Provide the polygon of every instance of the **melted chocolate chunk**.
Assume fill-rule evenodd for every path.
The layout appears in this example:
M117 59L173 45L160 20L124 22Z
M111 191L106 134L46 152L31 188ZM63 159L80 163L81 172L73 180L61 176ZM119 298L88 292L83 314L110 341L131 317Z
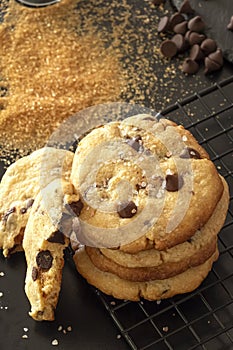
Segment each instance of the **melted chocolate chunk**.
M62 232L58 230L53 233L52 234L47 240L48 242L53 243L64 244L65 242L64 236Z
M53 260L53 257L50 251L48 250L43 250L39 252L36 257L36 261L38 266L41 270L49 270L51 268Z
M140 149L141 145L139 141L141 141L141 136L139 135L133 138L127 139L127 144L138 152Z
M173 175L168 174L166 177L166 190L170 192L174 192L179 190L183 185L183 178L177 174L171 174Z
M199 153L199 152L192 148L188 147L189 148L184 149L180 156L180 158L186 159L189 158L197 159L201 159L201 157Z
M15 209L17 208L13 207L9 209L3 216L2 220L5 222L7 222L9 216L17 210Z
M80 216L82 210L84 205L83 204L81 200L76 201L78 202L73 202L66 206L66 207L70 207L74 213L78 216Z
M134 216L137 212L137 208L136 204L132 201L130 201L126 203L122 203L118 205L117 211L120 217L123 218L130 218Z
M32 280L35 281L37 280L39 272L37 268L35 267L33 267L32 270Z

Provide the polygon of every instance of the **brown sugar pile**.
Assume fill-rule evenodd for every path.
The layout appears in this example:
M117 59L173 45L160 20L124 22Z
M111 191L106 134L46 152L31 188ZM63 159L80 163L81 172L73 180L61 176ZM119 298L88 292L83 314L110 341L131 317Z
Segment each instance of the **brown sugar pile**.
M123 81L120 64L112 48L106 49L100 36L89 29L86 33L81 33L81 25L77 19L77 11L75 7L76 2L71 0L62 0L62 2L52 6L38 9L26 8L14 1L10 2L4 22L0 27L0 80L1 87L0 96L0 134L1 156L9 155L9 151L16 149L20 155L43 146L54 129L64 120L76 112L94 104L116 101L122 91Z

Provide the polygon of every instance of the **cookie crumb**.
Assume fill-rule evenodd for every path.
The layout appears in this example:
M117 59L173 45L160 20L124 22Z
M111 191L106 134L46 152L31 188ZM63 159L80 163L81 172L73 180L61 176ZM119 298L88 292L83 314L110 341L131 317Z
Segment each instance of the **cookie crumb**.
M5 306L5 310L9 309L8 308L8 306Z
M63 334L66 334L67 332L64 328L63 330Z
M169 329L168 326L164 326L163 329L164 332L168 332Z
M72 327L70 326L68 326L67 329L68 332L71 332L72 331Z
M115 301L111 301L110 303L113 307L114 305L115 307L116 303Z
M3 295L3 292L0 292L0 297L4 296Z
M5 274L2 270L0 273L0 277L3 277Z
M26 327L23 328L24 332L28 332L29 329Z
M59 343L57 339L54 339L51 344L54 346L57 346Z
M159 305L161 304L161 300L157 300L156 302L158 306Z
M59 324L58 331L62 331L63 327L60 325Z
M117 336L117 339L120 339L121 337L121 335L119 333Z
M23 339L28 339L28 335L25 334L23 335L22 336Z

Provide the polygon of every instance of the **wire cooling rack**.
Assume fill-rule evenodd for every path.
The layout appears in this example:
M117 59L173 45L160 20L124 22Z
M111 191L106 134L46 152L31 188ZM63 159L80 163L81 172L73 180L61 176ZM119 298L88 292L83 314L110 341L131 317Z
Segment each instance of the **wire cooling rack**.
M120 333L128 343L130 348L136 350L194 350L233 350L233 344L233 207L233 82L233 77L182 100L162 111L162 115L180 123L190 130L204 148L208 151L218 170L225 178L229 185L231 194L229 210L225 224L219 235L219 244L220 256L206 279L197 290L191 293L165 300L154 302L145 301L137 302L121 301L97 291L99 297L118 328Z

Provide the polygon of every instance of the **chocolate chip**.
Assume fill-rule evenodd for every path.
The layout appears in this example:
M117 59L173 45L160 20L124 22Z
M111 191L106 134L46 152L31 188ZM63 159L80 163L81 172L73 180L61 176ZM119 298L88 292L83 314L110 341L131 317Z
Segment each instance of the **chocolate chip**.
M160 48L161 53L167 58L171 58L175 56L177 53L177 47L175 43L171 40L167 39L168 40L163 41Z
M166 177L166 190L170 192L174 192L179 190L183 185L183 178L177 174L168 174Z
M194 11L191 6L188 0L185 0L181 5L181 6L179 10L180 13L189 14L193 14L194 12Z
M0 86L0 97L5 97L6 96L8 91L7 87L3 86Z
M23 214L25 214L27 212L27 208L24 207L20 209L20 213Z
M8 218L12 213L16 212L16 208L14 207L10 208L9 210L7 210L5 214L4 214L2 219L4 223L6 223L8 219Z
M227 29L233 31L233 16L232 16L229 23L228 22Z
M27 203L26 207L27 209L31 207L33 205L34 201L35 200L31 198L31 199L28 200Z
M80 216L82 210L84 205L83 204L81 200L76 201L78 202L73 202L67 205L66 206L66 207L69 211L69 206L73 212L78 216Z
M49 242L53 243L64 244L65 242L64 236L62 232L59 230L58 230L53 233L52 234L47 240Z
M184 149L180 155L180 158L186 159L189 158L197 159L201 159L201 157L198 151L190 147L188 147Z
M165 16L161 18L159 23L158 26L158 32L160 33L164 33L168 31L169 27L169 17L167 16Z
M127 139L127 141L126 141L128 145L138 152L140 150L141 144L139 141L141 141L141 136L139 135L135 136L137 137Z
M201 44L205 39L206 38L204 34L202 34L195 32L190 31L188 38L189 44L192 46L196 44Z
M215 51L216 51L217 47L217 45L215 41L212 39L208 38L206 39L202 42L201 47L202 50L206 56Z
M35 267L33 267L32 270L32 280L35 281L37 280L39 272L37 268Z
M211 72L219 70L222 67L223 63L223 57L221 49L217 49L216 51L212 53L207 57L205 59L205 74L207 74Z
M174 27L178 24L184 21L185 21L185 20L184 16L180 13L177 12L173 14L170 18L169 23L169 27L173 30Z
M178 34L177 34L173 36L171 40L174 42L177 48L178 52L180 52L184 51L187 47L185 40L183 36L184 35Z
M198 32L198 33L203 32L203 31L205 28L205 24L203 20L200 16L196 16L191 19L190 19L188 23L188 27L191 31Z
M117 208L118 215L122 218L130 218L134 216L137 212L137 208L136 204L132 201L128 201L130 202L120 203Z
M184 22L179 23L174 26L173 30L175 33L184 35L187 31L187 21L182 21Z
M48 250L43 250L39 252L36 257L36 261L38 266L41 270L49 270L51 268L53 260L53 257L50 251Z
M193 74L197 73L198 69L199 71L199 67L198 63L190 58L186 58L184 62L182 67L182 71L187 74Z
M196 61L198 61L204 59L204 54L201 49L199 45L198 44L194 44L196 45L193 45L190 51L190 54L189 55L191 60Z

